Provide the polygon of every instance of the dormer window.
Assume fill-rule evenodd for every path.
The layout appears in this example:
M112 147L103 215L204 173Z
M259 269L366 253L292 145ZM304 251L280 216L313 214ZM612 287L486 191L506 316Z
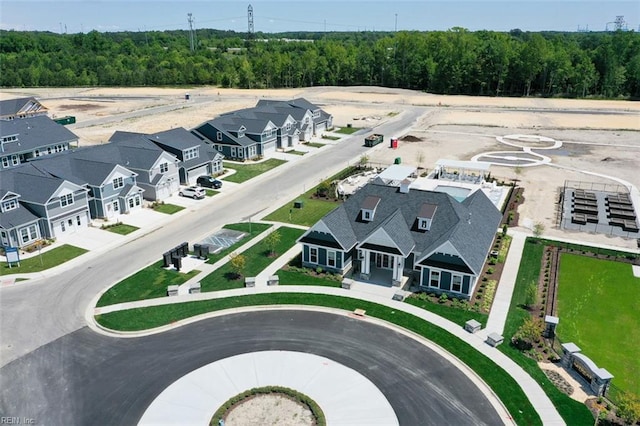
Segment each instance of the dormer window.
M419 230L426 231L430 230L433 218L437 209L437 205L427 203L423 203L419 211L417 216L418 228Z
M183 161L187 161L199 157L199 147L195 147L183 151Z
M221 141L223 140L222 133L223 132L218 131L216 137L217 137L217 141Z
M375 212L378 205L381 199L379 197L371 196L367 196L364 200L361 206L361 214L362 220L368 222L374 219Z
M2 206L3 208L2 207L3 212L6 212L18 208L18 203L16 199L11 199L9 200L4 202Z

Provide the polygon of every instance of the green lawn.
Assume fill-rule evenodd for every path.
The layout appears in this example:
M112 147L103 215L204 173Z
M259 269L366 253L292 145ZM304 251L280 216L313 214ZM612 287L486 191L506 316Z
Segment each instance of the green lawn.
M163 203L164 204L158 204L154 206L153 207L154 210L162 213L169 214L174 214L184 209L184 207L171 204L167 204Z
M310 142L306 144L307 146L316 148L320 148L324 146L325 146L325 144L319 143ZM334 140L341 139L337 137L328 137L330 136L324 137L323 135L323 139L327 139Z
M613 261L596 259L578 255L563 253L560 260L558 299L558 312L560 320L557 333L562 342L572 342L578 345L584 354L593 360L599 367L604 368L614 375L613 384L622 390L640 395L640 359L638 352L640 341L640 299L638 293L640 286L640 278L633 277L631 265Z
M288 203L268 215L265 220L289 223L306 226L312 226L325 215L338 206L339 202L310 198L315 192L315 188ZM294 202L301 199L303 202L303 208L294 208Z
M405 302L436 314L453 322L463 327L468 320L473 319L481 323L484 328L488 319L488 315L473 311L464 310L460 308L456 308L418 299L418 298L411 297L405 299Z
M207 197L211 197L219 193L219 191L211 189L205 188L205 194Z
M162 267L162 260L143 269L119 282L105 292L99 300L96 306L99 307L126 302L153 298L166 296L167 285L180 285L199 273L196 269L185 274L172 270L167 270Z
M0 275L18 274L39 272L59 265L68 261L87 252L87 250L66 244L47 251L41 254L20 261L20 266L13 266L10 268L5 262L0 269Z
M526 356L508 343L511 338L522 324L528 313L524 308L526 286L533 280L537 282L540 270L544 247L542 243L534 244L534 239L528 238L525 245L504 330L505 343L497 348L519 365L533 378L539 383L556 408L563 419L569 425L586 425L593 424L594 419L587 407L583 404L574 400L556 388L547 378L538 365L536 361Z
M321 139L331 140L333 141L341 139L341 137L328 135L322 135Z
M307 154L307 152L294 150L290 150L292 151L288 151L285 153L290 154L302 156L306 154Z
M112 226L105 227L104 229L109 231L115 233L122 235L126 235L131 233L139 229L139 228L134 226L120 223L117 224Z
M103 326L110 329L129 331L149 329L208 312L244 306L279 305L308 305L332 307L349 311L360 308L366 310L367 315L385 320L416 333L444 348L458 358L476 372L493 390L509 411L516 423L522 425L541 425L541 420L526 396L515 380L488 358L484 356L463 341L456 338L446 331L415 316L377 304L345 297L309 294L284 293L286 294L263 294L176 304L120 311L96 316L96 320Z
M286 161L277 159L269 159L262 162L250 164L241 164L237 163L223 162L224 167L235 170L237 172L232 175L223 178L225 180L231 182L240 183L244 182L282 164L286 163Z
M337 287L341 287L341 280L339 281L314 276L307 273L294 270L286 270L281 269L277 273L280 285L301 285L318 286Z
M236 279L229 261L227 263L201 280L201 292L216 291L244 287L244 279ZM251 277L255 276L273 262L276 258L270 256L268 247L264 241L261 241L242 253L246 259L245 270L241 273L245 277ZM281 255L295 244L295 240L301 236L304 231L299 229L282 227L278 231L281 236L280 241L276 248L277 255Z
M227 224L222 228L244 232L247 234L237 242L229 247L215 254L210 254L209 259L207 263L213 264L235 250L239 247L271 227L273 225L260 223L237 223L235 224Z
M362 128L354 127L343 127L336 130L335 129L335 133L337 133L349 135L354 133L361 129Z

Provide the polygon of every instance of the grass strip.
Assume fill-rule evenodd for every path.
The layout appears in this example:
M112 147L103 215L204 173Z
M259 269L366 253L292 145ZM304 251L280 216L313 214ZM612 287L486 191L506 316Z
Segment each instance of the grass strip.
M101 228L111 232L122 235L127 235L139 229L138 227L131 225L120 223L112 225Z
M488 315L478 312L443 305L423 300L414 297L410 297L403 300L407 303L438 315L451 321L463 327L468 320L473 319L481 323L484 328L488 319Z
M236 163L224 162L224 167L237 171L232 175L223 178L225 180L231 182L240 183L244 182L282 164L286 163L286 160L273 159L269 159L258 163L248 164L238 164Z
M182 210L184 210L184 207L176 205L165 203L161 204L157 204L152 207L155 211L167 214L174 214Z
M336 133L350 135L356 132L362 128L356 127L350 127L346 126L348 127L342 127L337 130L333 131Z
M32 257L20 260L20 266L15 265L10 268L5 262L0 269L0 275L18 274L39 272L57 266L70 260L87 252L87 250L66 244L47 251L41 254L36 255Z
M367 315L388 321L414 332L439 345L454 355L476 372L496 394L507 408L516 423L524 425L542 425L541 419L516 381L499 366L469 345L448 332L413 315L374 303L346 297L337 296L291 293L278 293L245 296L134 309L114 312L96 316L96 320L104 327L115 330L134 331L150 329L209 312L245 306L261 306L274 304L283 305L307 305L331 307L352 311L356 309L366 309Z

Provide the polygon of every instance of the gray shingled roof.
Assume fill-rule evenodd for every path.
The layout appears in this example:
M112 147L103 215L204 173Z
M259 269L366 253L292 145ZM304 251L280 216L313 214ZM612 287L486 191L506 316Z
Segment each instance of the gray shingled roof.
M148 135L149 139L156 144L176 149L180 151L202 145L202 141L197 137L187 130L183 128L176 128Z
M4 143L4 150L3 154L9 154L30 151L56 144L77 142L78 138L76 135L65 127L55 122L45 115L25 118L18 118L8 121L2 121L0 128L0 136L18 135L18 140L15 142Z
M248 146L255 145L257 142L247 137L236 138L225 126L229 123L219 117L208 121L200 125L193 130L209 140L212 144L217 144L221 143L228 144L232 142L240 146ZM217 141L217 131L220 131L224 136L224 142ZM241 127L240 126L236 126L234 132Z
M51 176L37 169L31 163L27 163L14 168L0 171L0 179L3 187L10 185L12 191L21 195L21 201L43 204L47 202L63 183L63 179Z
M17 114L21 112L25 106L31 103L35 103L40 104L34 97L23 97L25 98L20 98L4 100L0 101L0 116L12 116ZM43 105L42 108L46 109Z
M4 213L0 214L0 227L6 229L10 229L15 228L19 226L23 226L29 223L37 221L39 218L34 214L22 205L16 209L14 209Z
M379 228L383 228L405 256L412 251L420 254L421 258L429 254L449 240L475 274L480 272L496 231L501 219L501 214L482 191L476 191L462 203L445 193L429 191L412 190L407 193L401 193L398 188L370 183L358 191L343 204L322 219L337 241L362 242ZM421 209L425 203L438 206L429 231L422 231L417 228L417 219ZM372 221L367 222L360 220L361 207L366 197L381 197ZM348 243L342 243L343 247L351 247Z

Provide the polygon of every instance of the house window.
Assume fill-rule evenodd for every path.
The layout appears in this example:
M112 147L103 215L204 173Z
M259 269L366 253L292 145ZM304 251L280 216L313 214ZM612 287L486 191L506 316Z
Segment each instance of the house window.
M239 158L243 158L243 154L244 150L242 148L238 148L238 156Z
M458 275L452 275L452 290L457 292L461 292L462 290L462 276Z
M428 221L425 219L420 219L419 228L423 230L429 229L428 228Z
M60 221L61 231L64 232L66 231L65 223L63 220L61 223Z
M334 267L336 266L336 252L334 251L327 251L327 266Z
M4 212L18 208L18 203L16 199L12 199L7 201L3 204L3 211L6 211Z
M39 157L41 155L39 150L37 148L34 152L35 157Z
M288 132L291 128L291 123L287 123L286 128L286 129Z
M236 149L235 147L231 147L231 157L235 157L236 155Z
M2 245L7 246L9 245L8 235L6 231L0 231L0 236Z
M430 278L429 286L439 288L440 284L440 271L431 271Z
M30 225L30 226L20 229L21 239L23 244L37 239L38 237L37 226L35 225Z
M133 198L129 198L128 201L129 207L132 208L134 207L134 200Z
M19 158L17 155L13 155L12 158L12 163L14 166L19 164L20 163Z
M217 145L217 149L219 152L223 151L223 146L221 145Z
M165 162L160 164L160 173L164 173L168 172L168 163Z
M194 147L183 151L183 161L187 161L199 157L199 149L198 147Z
M2 160L2 164L4 168L8 168L10 164L9 159L9 157L3 157Z
M113 180L113 185L114 189L117 189L123 187L124 185L123 177L118 177Z
M364 250L358 249L358 251L357 255L359 260L360 260L364 259L365 255L364 254Z
M135 204L136 206L140 206L141 202L140 197L138 196L133 197L135 198Z
M371 216L370 211L363 211L363 216L365 220L370 220L371 218Z
M116 200L112 202L114 211L119 211L119 202Z
M222 137L222 132L219 132L218 130L216 137L217 135L217 141L221 141L223 140Z
M52 153L52 149L51 147L47 147L47 154L51 154Z
M82 222L81 224L81 218L78 214L78 216L76 216L77 225L80 226L81 226Z
M310 247L309 250L309 262L312 263L318 263L318 249L313 247Z
M60 200L61 204L61 207L63 207L74 204L73 203L73 195L74 194L71 193L61 196Z

